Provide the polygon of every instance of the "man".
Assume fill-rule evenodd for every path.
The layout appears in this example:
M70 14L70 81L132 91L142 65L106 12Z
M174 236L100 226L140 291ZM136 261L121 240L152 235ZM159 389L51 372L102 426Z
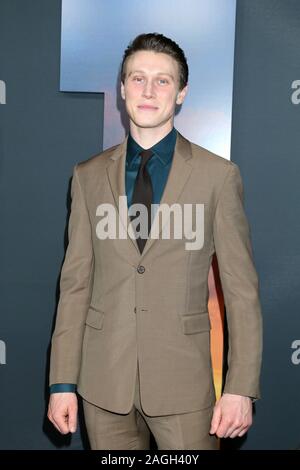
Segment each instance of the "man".
M92 449L149 449L150 430L154 435L159 449L217 449L217 437L235 437L244 435L252 423L252 400L259 399L259 383L262 327L257 276L253 262L249 228L243 207L243 185L237 165L188 141L173 128L176 105L182 105L187 92L188 68L184 53L176 43L159 33L138 35L125 51L122 65L121 90L130 122L130 133L123 143L75 166L72 183L72 204L69 225L69 243L61 275L61 291L55 330L52 339L50 380L51 390L48 417L62 434L76 431L77 401L75 386L83 399L84 413ZM227 312L229 339L228 371L222 396L216 404L210 352L210 324L208 310L208 274L214 252L217 256ZM167 207L199 204L204 207L203 243L199 246L187 248L187 236L163 238L161 226L156 238L151 236L159 220L158 214L149 216L150 203ZM112 236L103 236L103 214L108 207L115 209L119 217L118 231L110 217L106 219ZM127 196L127 208L146 206L146 217L139 219L123 211L121 196ZM171 222L171 210L166 221Z

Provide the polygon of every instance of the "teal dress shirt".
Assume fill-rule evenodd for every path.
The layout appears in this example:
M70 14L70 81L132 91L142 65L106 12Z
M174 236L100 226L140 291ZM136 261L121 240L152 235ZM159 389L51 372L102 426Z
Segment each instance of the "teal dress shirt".
M177 131L173 126L173 129L160 141L154 145L151 149L154 155L147 164L147 169L150 176L153 189L153 204L159 204L165 187L172 161L177 137ZM135 180L136 179L141 159L139 154L143 149L129 134L127 144L126 161L125 186L128 208L131 206ZM65 392L76 392L76 384L62 383L50 385L50 393Z

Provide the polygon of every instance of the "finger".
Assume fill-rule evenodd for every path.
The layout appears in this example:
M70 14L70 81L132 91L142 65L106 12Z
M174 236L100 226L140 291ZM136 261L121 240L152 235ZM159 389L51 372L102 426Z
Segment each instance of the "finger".
M69 432L73 433L76 432L77 424L77 407L75 408L76 407L69 409L69 417L68 422L69 428Z
M242 437L248 430L250 426L245 427L247 428L243 428L243 429L238 435L238 437Z
M228 431L231 428L232 424L233 423L226 420L222 419L221 422L216 431L216 433L219 438L223 438L227 435Z
M210 434L215 434L217 430L221 420L221 407L217 406L214 409L213 415L212 419L211 424Z
M55 422L54 420L52 421L51 421L56 430L60 433L61 433L61 430Z
M251 415L244 423L244 424L241 430L238 434L238 437L242 437L249 429L252 425L253 422L252 417Z
M53 423L60 433L65 434L69 433L69 428L67 419L66 415L55 415L57 416L53 416L54 423L53 421Z
M228 431L227 435L224 437L233 438L237 437L240 433L241 432L245 429L245 426L244 425L233 429L229 432Z
M232 423L231 424L228 428L224 436L224 438L232 437L230 436L237 431L241 432L242 428L244 428L246 424L244 420L239 420L241 421L236 421Z
M229 434L225 436L228 437L233 438L238 436L241 437L248 431L252 424L252 418L247 418L249 419L245 419L242 424L239 424L235 426L235 429L231 430L232 431L227 433Z
M50 411L49 411L47 416L49 420L56 429L60 432L60 430L55 421L53 418L53 417Z

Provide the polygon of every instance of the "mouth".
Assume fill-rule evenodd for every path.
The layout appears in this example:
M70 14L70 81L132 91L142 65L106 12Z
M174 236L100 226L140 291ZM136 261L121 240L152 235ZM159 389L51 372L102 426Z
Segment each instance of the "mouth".
M143 110L150 111L154 111L158 109L157 107L149 105L140 105L139 104L138 109Z

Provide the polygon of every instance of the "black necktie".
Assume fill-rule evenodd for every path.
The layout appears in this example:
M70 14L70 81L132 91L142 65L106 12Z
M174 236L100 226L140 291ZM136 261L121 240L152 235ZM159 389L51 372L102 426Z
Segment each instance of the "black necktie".
M147 207L148 217L148 236L150 231L151 225L151 206L152 202L153 190L150 176L147 170L146 165L148 161L153 155L152 150L144 150L140 152L141 162L135 183L132 200L132 204L142 204ZM148 239L137 236L137 243L141 253L143 250L147 240ZM132 215L131 220L136 217Z

